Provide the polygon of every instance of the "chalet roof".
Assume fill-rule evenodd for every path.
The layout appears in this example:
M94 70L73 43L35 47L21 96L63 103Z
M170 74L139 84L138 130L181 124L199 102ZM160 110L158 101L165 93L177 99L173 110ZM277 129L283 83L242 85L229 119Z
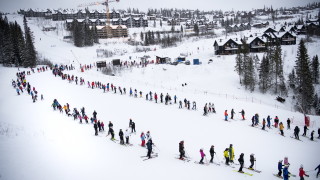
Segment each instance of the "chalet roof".
M293 33L287 31L285 32L281 32L273 33L275 37L280 38L281 38L286 34L288 33L295 37L297 36L295 35L297 34Z
M299 30L305 27L304 25L297 25L297 29Z
M266 42L266 38L256 36L254 37L249 37L246 39L246 43L249 44L251 44L254 40L258 39L264 42L265 44Z

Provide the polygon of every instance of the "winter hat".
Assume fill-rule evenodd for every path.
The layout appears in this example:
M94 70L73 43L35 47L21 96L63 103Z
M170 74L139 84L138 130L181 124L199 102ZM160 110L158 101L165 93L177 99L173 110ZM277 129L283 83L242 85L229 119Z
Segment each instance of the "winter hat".
M303 168L303 165L301 163L300 168Z

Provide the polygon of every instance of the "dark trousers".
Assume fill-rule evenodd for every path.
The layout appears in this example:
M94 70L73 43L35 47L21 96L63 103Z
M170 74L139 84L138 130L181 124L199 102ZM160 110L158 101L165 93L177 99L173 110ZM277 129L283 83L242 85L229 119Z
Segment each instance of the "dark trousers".
M97 137L98 133L98 130L96 128L95 130L95 134Z
M282 170L279 170L278 175L279 176L283 175L282 174Z
M124 144L124 140L122 136L120 138L120 144Z
M152 149L148 149L147 157L151 158L151 155Z
M265 124L263 124L262 130L265 130Z
M213 162L214 154L211 154L211 157L210 162L212 163Z
M296 133L294 134L296 139L299 139L299 135Z
M283 130L280 130L282 137L284 134Z
M249 168L253 168L254 164L254 161L251 161L251 164Z
M240 166L239 171L242 171L243 167L243 164L245 163L240 163Z
M226 157L226 165L229 165L229 157Z
M129 137L126 137L126 144L129 144Z
M135 132L136 132L135 127L132 127L132 133Z
M203 164L203 159L205 158L202 157L199 163L202 164Z

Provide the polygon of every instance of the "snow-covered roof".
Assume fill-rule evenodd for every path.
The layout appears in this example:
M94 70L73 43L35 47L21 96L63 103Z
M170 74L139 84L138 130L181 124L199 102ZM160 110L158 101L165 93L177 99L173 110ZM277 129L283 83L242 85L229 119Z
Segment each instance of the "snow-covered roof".
M297 29L302 29L304 26L305 25L297 25Z
M249 44L253 42L254 40L258 38L259 39L265 43L266 43L266 39L261 37L255 36L257 37L250 37L246 38L246 43Z

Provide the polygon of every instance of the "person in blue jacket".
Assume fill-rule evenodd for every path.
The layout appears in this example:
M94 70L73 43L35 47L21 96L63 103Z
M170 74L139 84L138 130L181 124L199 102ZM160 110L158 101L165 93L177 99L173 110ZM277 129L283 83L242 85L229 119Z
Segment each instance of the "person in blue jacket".
M320 173L320 164L314 169L317 170L318 168L317 177L316 175L317 179Z
M278 167L279 173L278 171L278 176L281 177L282 173L282 168L283 170L282 166L283 168L282 161L281 159L278 163Z
M288 180L290 176L289 175L288 166L286 166L288 165L284 166L283 173L283 178L284 180Z

